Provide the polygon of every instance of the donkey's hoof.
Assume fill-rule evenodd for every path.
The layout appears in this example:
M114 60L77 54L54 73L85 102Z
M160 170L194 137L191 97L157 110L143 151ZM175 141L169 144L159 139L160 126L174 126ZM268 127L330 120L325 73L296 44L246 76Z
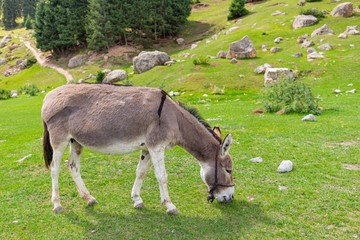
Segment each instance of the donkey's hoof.
M135 203L134 206L135 209L144 209L145 207L145 205L141 202L139 203Z
M94 197L93 199L90 199L87 203L88 206L93 206L99 203L97 201Z
M173 215L177 215L179 213L177 209L178 208L174 208L172 209L168 209L167 212L168 214Z
M53 211L54 213L58 214L63 211L62 207L60 206L56 207L54 207Z

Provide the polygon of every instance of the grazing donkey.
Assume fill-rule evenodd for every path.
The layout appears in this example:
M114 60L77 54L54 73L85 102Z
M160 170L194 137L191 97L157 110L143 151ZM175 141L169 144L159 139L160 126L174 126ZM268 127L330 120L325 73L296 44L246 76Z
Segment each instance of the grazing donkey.
M219 128L210 129L209 125L202 121L169 97L166 93L159 89L144 87L123 86L100 84L69 84L60 87L48 93L44 100L42 110L42 117L44 128L43 143L44 157L46 166L51 168L53 210L57 213L62 210L59 194L58 180L61 160L66 148L70 143L70 155L68 166L81 197L86 200L88 205L93 205L97 203L96 199L90 194L83 181L80 174L80 156L84 146L99 152L110 154L120 154L141 150L141 155L136 172L136 177L131 194L135 208L143 208L144 204L140 195L140 190L151 160L159 185L162 204L167 208L167 212L171 214L177 214L178 210L170 199L167 187L167 176L164 160L164 150L177 145L181 146L199 160L201 168L200 174L203 181L208 186L209 192L208 200L212 201L216 198L219 202L227 202L232 200L234 196L234 186L232 180L232 161L228 153L232 142L232 137L229 133L222 142Z

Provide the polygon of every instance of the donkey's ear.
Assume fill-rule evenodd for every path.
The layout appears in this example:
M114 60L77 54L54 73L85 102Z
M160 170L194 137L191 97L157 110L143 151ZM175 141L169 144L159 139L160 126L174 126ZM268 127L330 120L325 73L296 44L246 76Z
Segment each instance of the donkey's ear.
M232 135L230 134L228 134L225 138L221 146L221 155L223 156L227 154L228 154L230 148L232 144Z
M220 127L215 126L213 129L213 131L221 140L221 132Z

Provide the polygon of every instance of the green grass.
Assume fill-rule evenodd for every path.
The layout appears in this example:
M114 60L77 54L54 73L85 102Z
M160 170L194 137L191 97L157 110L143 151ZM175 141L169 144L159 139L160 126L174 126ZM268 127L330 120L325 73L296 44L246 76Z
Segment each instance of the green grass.
M305 58L295 59L290 56L297 51L306 52L295 42L298 36L311 32L325 23L338 34L344 31L347 25L357 25L360 15L345 19L327 17L314 26L296 30L291 30L291 19L301 11L296 0L288 0L289 7L270 0L247 6L251 13L243 19L239 30L229 35L220 34L218 40L207 44L203 39L195 50L177 50L172 53L172 58L183 59L177 55L184 52L214 56L220 50L226 50L231 42L249 35L258 50L263 43L274 47L273 39L280 36L285 40L278 45L284 50L275 54L259 51L256 59L240 60L238 64L230 64L228 59L210 59L210 66L195 66L190 58L169 67L158 67L148 72L130 77L130 81L137 85L153 86L185 93L175 98L196 107L212 126L221 126L223 134L232 133L234 138L231 154L234 162L235 199L231 204L206 203L207 191L200 178L198 162L190 155L180 148L167 151L166 158L170 196L181 213L177 216L170 216L165 213L166 209L161 206L157 181L152 170L148 174L141 193L147 209L140 210L133 209L130 195L139 153L116 156L108 156L85 150L82 159L82 176L89 189L100 203L94 207L87 207L85 202L80 198L64 162L60 176L60 193L64 212L57 215L52 213L50 172L44 168L41 143L42 129L40 111L44 93L34 97L22 96L0 102L0 205L1 209L0 226L0 239L346 239L357 239L360 235L360 190L359 171L343 169L343 164L360 165L360 118L359 93L334 95L332 90L339 88L343 91L360 88L358 65L360 36L351 36L345 40L332 36L320 36L314 38L317 47L320 43L320 39L333 45L335 50L325 52L326 59L310 62ZM253 110L262 106L263 76L254 74L252 70L264 63L301 71L303 80L310 85L315 96L320 95L322 100L319 104L326 109L314 122L302 122L300 114L278 115L273 114L257 115L250 114ZM191 40L200 39L219 30L232 27L234 23L226 24L227 6L230 1L215 1L206 1L211 7L193 14L187 30ZM27 70L8 78L0 77L0 88L17 89L27 83L33 83L42 89L50 89L65 83L65 79L55 71L35 65ZM99 72L101 62L70 71L78 78ZM276 170L281 160L292 160L295 167L291 173L279 174ZM306 7L331 10L337 3L323 2L307 3ZM212 95L214 85L225 89L225 95ZM274 17L270 16L275 10L286 11L287 15ZM252 163L247 160L259 156L264 159L264 163ZM32 155L20 163L16 161L32 153ZM288 190L280 191L279 186L286 186ZM210 96L203 97L204 92Z

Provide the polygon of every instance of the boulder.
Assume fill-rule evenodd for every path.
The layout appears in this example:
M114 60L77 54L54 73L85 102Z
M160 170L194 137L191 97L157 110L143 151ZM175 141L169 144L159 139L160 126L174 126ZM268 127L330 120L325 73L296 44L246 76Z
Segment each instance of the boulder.
M227 56L227 58L252 58L256 57L256 50L252 42L248 36L244 36L241 40L231 43L229 49Z
M0 44L0 48L2 48L6 46L7 42L9 42L11 39L12 38L10 34L5 36L4 36L1 41Z
M318 21L319 20L315 17L311 15L298 15L295 19L293 23L293 28L295 29L302 28L304 27L313 25L317 23Z
M265 87L269 86L279 80L286 79L294 79L294 75L293 71L287 68L267 68L264 75L264 83Z
M291 56L297 58L303 57L303 54L300 52L298 52L294 54Z
M329 28L325 23L323 26L317 29L312 32L311 37L317 36L320 35L335 35L335 32Z
M359 35L360 33L358 29L358 26L356 25L354 26L347 26L347 27L344 33L348 34L349 35Z
M112 84L119 81L123 80L127 78L127 72L123 70L113 70L103 79L102 83Z
M318 45L318 49L325 51L332 50L332 46L330 44L326 43L324 44L323 44L319 46Z
M149 51L151 52L142 51L139 55L133 58L134 72L139 74L147 71L158 65L164 65L164 63L169 61L171 60L168 54L164 52L158 51Z
M73 57L69 60L68 67L70 68L74 68L82 65L87 61L88 57L88 55L86 54L80 54L82 55L77 55Z
M349 36L345 33L342 33L338 35L338 38L343 39L349 38L347 37Z
M353 15L353 4L350 2L346 2L338 5L332 10L331 15L337 17L349 17Z
M2 58L0 58L0 65L6 64L7 63L6 59Z
M306 0L301 0L296 4L300 6L305 6L306 4Z
M313 52L309 54L308 55L307 57L308 61L311 61L315 59L321 59L325 57L322 55L322 54L315 51L316 52Z
M307 49L307 54L311 54L312 53L317 52L315 48L311 47Z
M297 43L301 44L302 43L306 40L308 39L308 34L304 34L306 35L299 36L297 39Z

